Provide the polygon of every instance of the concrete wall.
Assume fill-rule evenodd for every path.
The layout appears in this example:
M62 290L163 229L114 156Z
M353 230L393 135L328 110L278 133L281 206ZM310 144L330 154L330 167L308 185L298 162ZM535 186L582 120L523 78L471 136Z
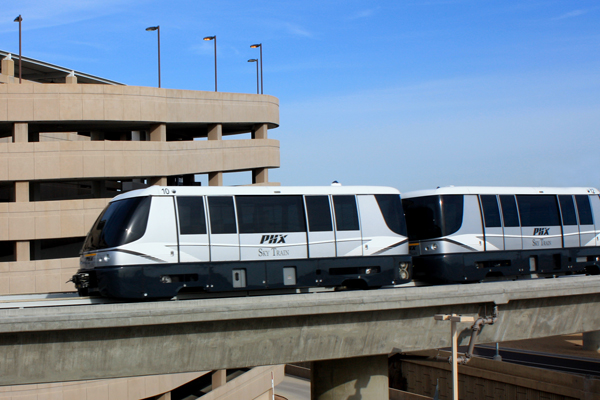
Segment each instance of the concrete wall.
M461 400L501 399L512 400L524 399L531 400L543 399L564 400L600 400L600 380L585 376L565 373L478 358L473 358L467 365L459 366L459 396ZM451 367L448 363L440 362L416 361L404 360L402 364L402 374L407 381L409 392L432 397L438 380L440 398L450 398L452 394L452 387ZM429 352L420 354L434 356L438 352ZM440 352L442 356L449 355L445 352Z

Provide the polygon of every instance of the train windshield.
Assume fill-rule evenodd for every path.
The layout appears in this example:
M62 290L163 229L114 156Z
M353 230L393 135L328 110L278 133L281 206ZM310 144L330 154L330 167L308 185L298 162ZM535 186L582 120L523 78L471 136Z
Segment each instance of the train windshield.
M375 196L387 226L394 232L400 235L407 236L407 230L401 201L399 195L379 195L375 195Z
M459 230L462 224L463 214L463 195L442 195L440 196L428 196L402 199L405 212L406 220L409 235L409 240L423 240L437 238L450 235Z
M143 236L146 229L151 201L151 197L136 197L110 203L104 210L98 218L89 233L85 241L82 252L85 252L114 247L135 241Z

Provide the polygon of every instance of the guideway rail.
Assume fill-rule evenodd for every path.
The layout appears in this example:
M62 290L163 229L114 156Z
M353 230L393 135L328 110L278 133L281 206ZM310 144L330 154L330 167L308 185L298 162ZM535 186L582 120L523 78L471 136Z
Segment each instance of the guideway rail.
M476 343L490 343L588 331L600 330L600 276L577 276L558 279L535 279L522 281L373 290L256 297L106 304L0 310L0 385L35 383L148 375L369 356L446 347L450 345L447 325L432 318L436 314L460 314L476 318L490 314L498 305L498 319L495 324L482 326ZM468 344L471 332L466 325L457 338L460 346Z

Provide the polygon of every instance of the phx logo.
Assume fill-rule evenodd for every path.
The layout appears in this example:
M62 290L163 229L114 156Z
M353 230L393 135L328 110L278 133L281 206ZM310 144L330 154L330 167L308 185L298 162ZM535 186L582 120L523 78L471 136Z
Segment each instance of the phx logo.
M533 235L536 236L536 235L540 236L549 235L549 229L551 228L534 228Z
M273 235L262 235L262 237L260 243L261 244L265 243L272 244L286 243L284 239L288 236L286 235L277 234Z

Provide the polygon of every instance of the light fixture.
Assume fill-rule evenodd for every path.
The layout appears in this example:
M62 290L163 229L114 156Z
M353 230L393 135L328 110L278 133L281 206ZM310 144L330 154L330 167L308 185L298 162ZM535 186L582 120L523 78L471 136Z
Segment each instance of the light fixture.
M249 59L248 62L255 62L256 64L256 70L257 88L257 94L259 94L259 81L258 64L258 59Z
M146 31L157 31L158 41L158 87L161 88L161 70L160 49L160 26L152 26L154 27L150 27L146 28Z
M249 47L254 48L260 48L260 78L261 84L260 82L261 90L261 94L264 94L263 87L263 73L262 54L262 43L258 43L260 44L254 44Z
M208 36L203 38L204 41L209 41L214 40L214 54L215 74L215 92L217 92L217 42L216 35L212 36Z
M21 15L18 15L14 20L14 22L18 22L19 24L19 83L23 82L22 81L22 37L21 32L22 32L21 28L21 24L23 19Z

